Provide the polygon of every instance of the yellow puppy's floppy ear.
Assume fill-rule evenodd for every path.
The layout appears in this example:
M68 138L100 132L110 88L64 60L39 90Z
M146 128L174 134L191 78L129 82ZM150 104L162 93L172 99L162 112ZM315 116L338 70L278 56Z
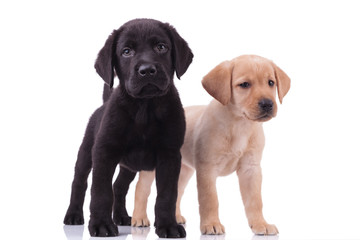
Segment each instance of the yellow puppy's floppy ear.
M202 84L205 90L213 97L217 100L224 105L228 104L230 100L231 96L231 83L233 66L231 62L229 61L224 61L218 65L205 76L202 81Z
M278 94L279 99L280 103L282 103L283 97L286 95L290 88L290 79L285 72L276 65L273 63L272 62L275 72L276 82Z

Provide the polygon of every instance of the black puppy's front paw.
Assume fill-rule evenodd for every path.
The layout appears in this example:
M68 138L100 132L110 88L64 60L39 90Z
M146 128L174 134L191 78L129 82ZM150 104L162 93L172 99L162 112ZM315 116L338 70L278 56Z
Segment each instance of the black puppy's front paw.
M185 238L186 236L186 232L183 226L181 225L175 224L177 225L165 226L157 226L156 229L156 234L161 238Z
M68 211L65 216L63 223L66 225L82 225L84 224L84 220L83 213L82 211Z
M131 226L131 219L133 219L129 216L118 216L114 215L113 220L116 225L123 226Z
M94 237L110 237L117 236L119 235L117 226L110 220L111 221L98 221L90 220L88 228L91 236Z

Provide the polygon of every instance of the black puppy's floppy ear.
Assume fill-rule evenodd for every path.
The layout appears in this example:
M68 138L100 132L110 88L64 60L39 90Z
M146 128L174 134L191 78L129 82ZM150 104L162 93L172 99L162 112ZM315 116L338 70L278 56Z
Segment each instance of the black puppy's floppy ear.
M187 43L177 32L175 28L168 24L168 25L170 32L173 47L172 54L172 58L174 65L176 73L177 78L180 79L180 78L187 70L192 61L193 58L193 54Z
M114 30L113 32L108 38L105 43L105 44L98 54L98 56L95 62L95 66L94 66L97 72L109 87L112 88L114 80L114 67L115 49L115 45L118 34L118 30Z

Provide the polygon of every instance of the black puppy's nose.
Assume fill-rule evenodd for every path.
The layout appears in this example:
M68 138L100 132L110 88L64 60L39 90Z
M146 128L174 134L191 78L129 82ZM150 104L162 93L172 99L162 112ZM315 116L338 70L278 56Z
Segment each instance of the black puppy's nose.
M265 112L271 112L273 109L273 101L269 99L263 99L261 100L260 100L258 104L261 110Z
M148 76L152 76L156 75L157 71L156 67L154 66L156 65L150 64L141 64L138 70L139 75L143 77Z

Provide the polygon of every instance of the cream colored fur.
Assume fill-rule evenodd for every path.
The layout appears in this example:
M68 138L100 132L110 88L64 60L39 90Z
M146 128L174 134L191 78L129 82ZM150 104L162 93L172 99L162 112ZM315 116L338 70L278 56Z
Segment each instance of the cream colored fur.
M276 92L281 103L290 87L290 79L283 71L272 62L262 57L251 55L244 55L230 61L226 61L218 65L204 77L202 82L204 87L215 99L207 106L194 106L185 108L186 120L186 132L184 145L181 150L182 156L182 165L178 188L178 198L176 206L176 216L178 223L185 223L185 219L180 213L180 204L186 185L196 169L196 173L200 216L200 229L203 234L224 234L225 230L219 219L216 180L217 176L225 176L234 172L238 175L240 190L250 228L256 234L277 234L278 230L275 225L268 224L263 217L262 208L261 188L262 178L260 163L265 141L262 123L276 116L277 109L276 104ZM136 188L135 207L132 220L132 226L149 226L149 221L146 214L146 206L151 184L154 179L154 172L141 172ZM274 102L273 111L270 115L263 116L259 108L259 102L263 99L270 99ZM239 85L245 82L250 83L250 88L244 88ZM274 86L269 86L269 80L274 81Z

